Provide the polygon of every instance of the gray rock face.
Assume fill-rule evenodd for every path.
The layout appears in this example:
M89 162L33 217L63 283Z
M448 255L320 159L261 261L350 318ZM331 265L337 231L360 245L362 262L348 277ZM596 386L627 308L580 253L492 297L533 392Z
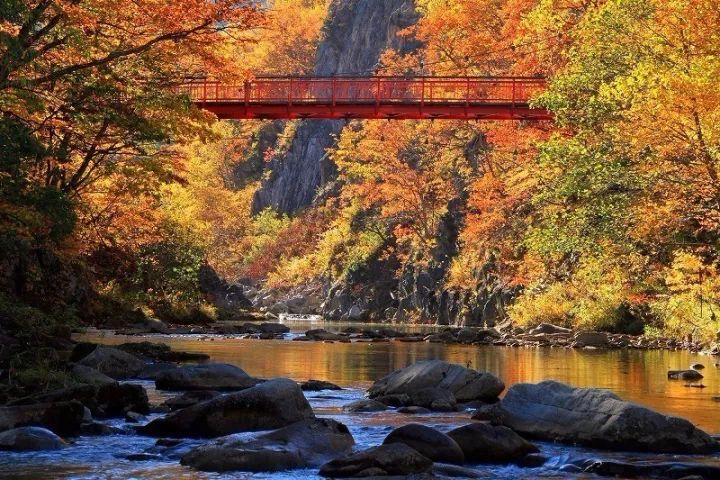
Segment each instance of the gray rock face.
M501 403L502 413L502 423L518 433L542 439L580 444L595 447L622 450L631 450L667 453L704 453L717 451L719 447L717 442L686 420L663 415L641 406L622 400L610 391L588 388L575 388L553 381L546 381L538 384L516 384L510 388Z
M435 429L419 424L407 424L392 431L384 440L382 444L402 443L409 446L428 458L437 462L456 464L462 464L465 459L464 453L456 441L447 435Z
M63 448L66 444L63 440L51 431L44 428L36 427L22 427L0 432L0 450L23 451L46 450L55 450Z
M144 369L145 365L143 361L131 354L115 348L102 346L98 346L89 354L77 362L79 365L93 368L98 371L114 379L123 379L135 377Z
M191 366L184 366L158 373L155 378L156 388L164 390L242 390L256 385L258 380L250 376L243 370L232 365L211 363Z
M495 426L485 423L475 423L454 429L448 433L449 437L456 441L464 453L467 462L508 462L521 458L530 453L535 453L539 451L533 444L527 441L508 428L501 426Z
M320 475L325 477L338 478L367 477L377 476L378 477L394 475L408 475L424 473L431 470L433 462L412 448L402 443L395 443L371 448L324 464L320 469Z
M316 76L328 76L342 74L371 75L382 51L389 47L404 51L415 45L395 36L397 32L414 24L417 19L412 0L360 0L338 1L332 2L324 30L326 35L318 50L315 71ZM291 213L311 204L319 188L333 180L336 174L335 166L327 159L326 150L333 142L333 136L342 131L343 121L314 120L300 123L287 154L280 158L273 159L270 165L271 175L254 195L253 210L257 212L269 206L284 213Z
M495 400L504 388L503 382L491 373L483 373L458 365L436 360L420 361L406 368L395 371L374 383L368 392L370 398L394 394L407 394L411 396L424 389L431 388L437 388L451 392L458 402L467 402L475 400L490 401Z
M287 379L273 379L242 391L221 396L174 412L153 421L139 429L140 433L153 436L208 438L221 436L239 432L259 431L279 428L304 419L314 418L314 414L301 389L295 382Z
M310 419L300 421L275 431L261 435L253 439L237 439L231 436L219 440L216 445L198 447L183 456L181 463L203 471L275 471L318 466L329 459L349 452L354 444L354 439L345 425L330 419Z

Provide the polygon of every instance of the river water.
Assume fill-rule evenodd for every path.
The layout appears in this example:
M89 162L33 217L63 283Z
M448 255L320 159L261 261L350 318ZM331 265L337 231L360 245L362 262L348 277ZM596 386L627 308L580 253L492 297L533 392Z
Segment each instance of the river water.
M361 398L371 382L392 371L422 359L440 359L495 373L509 386L518 382L535 382L552 378L572 385L608 388L624 398L668 414L685 417L709 433L720 434L720 402L712 400L720 394L720 368L714 367L719 358L676 351L602 350L581 350L558 348L520 348L391 342L387 343L327 343L290 341L297 333L310 327L306 324L292 324L293 333L285 340L260 340L208 335L176 336L151 335L127 337L98 332L88 332L79 339L109 344L137 341L165 342L175 350L208 353L213 361L237 365L252 375L263 378L286 377L296 380L318 379L330 381L346 388L340 392L308 392L307 396L317 415L332 417L348 425L360 449L380 444L389 431L402 424L413 422L423 423L444 430L467 423L470 414L466 412L410 416L391 411L378 413L345 415L341 410L342 405ZM222 478L316 478L316 470L269 475L247 474L218 475L195 472L180 466L176 459L141 462L125 461L125 455L142 452L154 444L155 440L131 434L98 437L81 437L70 447L58 452L23 454L0 453L0 478L37 479ZM558 467L574 459L589 458L641 461L699 461L720 466L720 456L688 457L603 452L540 442L541 451L552 458L544 467L539 469L523 469L512 466L478 466L472 467L489 478L595 478L591 475L559 472ZM666 370L685 368L694 363L705 364L703 384L706 388L689 387L687 382L667 380ZM147 388L152 403L159 403L170 394L154 390L153 382L140 382ZM321 325L329 330L341 328L348 325ZM124 422L117 419L116 425L123 426Z

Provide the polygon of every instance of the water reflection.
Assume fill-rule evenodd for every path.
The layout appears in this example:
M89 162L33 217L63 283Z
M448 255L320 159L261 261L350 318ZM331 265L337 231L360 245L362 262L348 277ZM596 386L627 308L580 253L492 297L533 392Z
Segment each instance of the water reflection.
M497 374L508 386L518 382L536 382L547 379L554 379L577 386L590 386L610 389L625 399L634 401L665 413L685 417L709 432L720 433L720 403L711 399L720 394L720 369L714 368L715 358L684 352L621 350L606 351L545 348L516 348L391 342L387 343L331 343L261 340L203 336L149 337L101 336L86 333L84 339L114 344L130 341L149 341L169 343L176 350L208 353L213 361L236 364L252 375L267 378L280 376L300 380L312 378L331 381L342 386L365 388L375 380L396 369L424 359L441 359ZM692 362L705 364L703 383L707 388L690 388L685 381L667 381L667 369L687 368Z

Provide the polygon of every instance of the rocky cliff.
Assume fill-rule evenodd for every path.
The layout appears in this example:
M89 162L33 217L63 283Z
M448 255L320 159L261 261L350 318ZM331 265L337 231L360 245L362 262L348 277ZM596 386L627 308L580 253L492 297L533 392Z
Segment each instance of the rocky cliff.
M348 75L372 75L381 54L388 47L404 52L417 46L414 41L397 37L398 32L414 24L417 19L413 0L333 0L324 29L324 38L318 48L315 71L317 76ZM344 121L322 120L309 120L301 123L298 127L291 145L286 154L269 162L270 175L255 194L252 210L256 212L268 206L285 213L292 213L311 204L319 189L335 179L336 171L331 161L327 159L326 149L333 144L334 136L342 130Z

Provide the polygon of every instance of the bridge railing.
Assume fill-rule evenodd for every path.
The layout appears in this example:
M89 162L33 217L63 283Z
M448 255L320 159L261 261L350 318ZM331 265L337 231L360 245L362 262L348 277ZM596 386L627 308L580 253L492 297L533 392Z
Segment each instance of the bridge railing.
M178 92L187 94L195 103L290 104L363 104L422 103L434 104L443 103L488 104L527 104L530 99L545 88L545 80L538 78L516 77L321 77L260 77L240 84L226 84L209 80L193 80L178 86Z

